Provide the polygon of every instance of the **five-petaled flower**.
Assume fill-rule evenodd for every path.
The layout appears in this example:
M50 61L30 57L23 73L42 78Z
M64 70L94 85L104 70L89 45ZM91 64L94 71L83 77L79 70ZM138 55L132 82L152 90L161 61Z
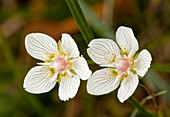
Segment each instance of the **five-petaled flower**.
M83 56L80 56L78 48L75 42L69 34L62 34L61 42L60 40L57 45L56 41L53 38L45 34L39 33L31 33L26 36L25 40L25 44L27 52L33 57L40 60L45 61L42 63L38 63L39 66L33 67L27 74L24 80L24 84L23 86L27 92L29 92L35 94L39 94L44 93L49 91L55 86L57 81L59 84L59 98L64 101L69 100L69 98L73 98L76 94L80 85L80 77L82 80L86 80L90 77L91 73L91 70L90 70L86 61Z
M87 84L87 90L89 94L96 95L100 95L109 93L114 90L121 84L119 89L118 90L118 97L119 101L123 103L126 100L133 94L139 83L139 80L138 75L142 77L144 76L150 66L152 59L150 53L145 49L140 52L138 56L134 54L139 50L137 39L135 37L131 28L120 26L122 27L119 27L116 33L116 40L119 46L119 48L116 43L110 39L95 39L90 42L89 47L87 50L88 54L93 61L98 64L102 67L107 67L100 70L98 70L92 74L92 76L88 79Z

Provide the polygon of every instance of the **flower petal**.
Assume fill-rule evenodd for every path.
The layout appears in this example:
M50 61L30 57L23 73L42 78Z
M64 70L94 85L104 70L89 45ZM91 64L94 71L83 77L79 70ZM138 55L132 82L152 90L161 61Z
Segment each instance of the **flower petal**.
M111 60L112 62L114 58L114 55L119 56L120 56L120 50L117 45L113 40L109 39L95 39L91 41L89 45L89 49L88 47L87 52L91 59L96 63L102 65L106 65L111 64Z
M123 103L125 100L126 100L133 94L137 87L139 83L139 81L138 76L134 74L130 74L129 76L124 79L121 83L121 85L119 89L118 90L118 97L119 101Z
M68 59L70 58L74 58L79 56L79 51L77 45L73 39L69 34L63 33L62 36L61 41L62 39L62 46L64 51L66 52Z
M117 31L116 34L116 40L121 49L125 52L131 53L130 54L130 56L133 56L136 52L137 50L138 52L139 46L137 40L134 35L134 34L131 28L126 27L122 26L120 26Z
M53 77L48 77L47 68L48 70L47 66L35 66L37 67L33 67L27 74L24 80L24 82L23 86L27 92L35 94L39 94L48 92L55 86L56 82L56 75Z
M50 56L53 52L55 55L58 50L57 44L55 40L51 37L45 34L41 33L30 33L32 34L28 34L25 39L25 46L27 51L31 56L35 58L43 61L48 60Z
M115 77L117 76L113 76L111 72L109 71L113 69L109 68L103 68L105 69L98 70L92 74L92 76L88 79L87 84L87 92L92 95L101 95L109 93L114 90L119 86L120 82L120 80Z
M75 97L76 94L80 85L80 80L78 76L71 77L69 76L67 77L62 79L59 86L59 98L64 101L70 100L68 99L71 98Z
M79 77L83 80L87 80L90 76L92 72L89 68L87 62L83 56L76 58L72 61L72 67L73 69Z
M142 77L145 75L148 70L149 67L150 69L150 65L152 60L151 54L145 49L141 51L138 57L135 61L136 68L135 69L138 75L140 75Z

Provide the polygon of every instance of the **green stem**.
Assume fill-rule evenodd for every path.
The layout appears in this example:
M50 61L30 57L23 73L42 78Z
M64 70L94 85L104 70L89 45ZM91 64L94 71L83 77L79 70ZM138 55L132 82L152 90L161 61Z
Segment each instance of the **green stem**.
M137 108L142 112L148 117L153 117L153 115L144 109L140 103L133 97L130 97L129 100L129 102Z
M143 87L152 98L154 105L156 110L158 110L158 105L155 98L155 94L153 93L145 86L143 81L140 81L144 84L138 84L142 87Z
M143 99L142 100L140 103L140 105L144 105L148 99L149 100L152 99L152 96L150 95L148 96ZM167 93L167 91L165 90L160 92L159 92L155 94L155 97L163 95ZM137 107L131 114L130 117L135 117L137 115L138 111Z
M91 40L95 37L94 36L89 26L88 25L86 20L78 3L77 0L66 0L66 1L73 16L76 21L77 24L80 30L82 35L85 40L86 43L88 44L90 41Z

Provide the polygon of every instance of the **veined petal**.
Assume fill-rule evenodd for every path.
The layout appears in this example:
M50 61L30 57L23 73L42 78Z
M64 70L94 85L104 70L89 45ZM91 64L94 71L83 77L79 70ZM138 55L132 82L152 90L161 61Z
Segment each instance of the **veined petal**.
M23 86L27 92L35 94L39 94L48 92L55 86L56 82L55 78L56 79L57 77L56 76L57 74L53 76L49 77L48 77L49 75L47 70L47 66L35 66L37 67L33 67L27 74L24 80L24 82Z
M79 56L79 51L77 45L73 39L69 34L63 33L62 36L61 41L62 39L62 46L64 51L66 52L68 60L70 58L74 58Z
M135 67L136 65L135 69L138 75L140 75L142 77L145 75L148 70L149 67L150 69L150 65L152 60L151 54L145 49L141 51L138 57L135 61Z
M87 62L83 56L76 58L72 61L72 67L73 69L79 77L83 80L87 80L90 76L92 72L89 68Z
M103 68L105 69L98 70L92 74L92 76L88 79L87 84L87 92L92 95L101 95L109 93L114 90L119 86L120 82L120 81L116 76L115 74L114 76L112 72L111 74L111 70L113 69L107 68Z
M76 94L80 85L80 80L78 76L76 76L72 77L68 75L68 77L62 79L59 86L59 98L64 101L70 100L68 99L71 98L75 97Z
M107 65L112 63L112 61L113 63L116 56L118 56L119 58L120 54L120 50L115 42L110 39L95 39L91 41L89 45L89 49L88 47L87 52L91 59L96 63L102 65Z
M50 57L52 54L56 54L58 50L57 44L55 40L51 37L45 34L41 33L30 33L32 34L28 34L25 39L25 46L28 53L33 57L40 60L44 61L50 59Z
M123 103L125 100L126 100L133 94L137 87L139 83L139 81L138 76L134 74L130 74L129 76L124 79L121 83L121 85L119 89L118 90L118 97L119 101Z
M117 31L116 34L116 40L121 49L125 52L126 52L132 56L136 53L137 50L138 52L139 46L137 40L135 37L133 32L131 28L126 27L122 26L120 26Z

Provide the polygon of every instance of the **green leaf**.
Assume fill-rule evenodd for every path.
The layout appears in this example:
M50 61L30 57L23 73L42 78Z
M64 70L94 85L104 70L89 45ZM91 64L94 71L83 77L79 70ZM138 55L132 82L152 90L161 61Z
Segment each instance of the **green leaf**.
M93 30L98 36L106 38L110 38L114 40L115 42L115 38L114 31L111 26L105 25L107 24L102 24L102 23L98 17L93 13L93 11L89 5L83 0L80 0L78 1L81 7L84 14L88 19L90 23L90 26L91 24Z
M161 64L152 64L151 67L155 70L161 72L165 72L170 73L170 64L165 64L167 65Z

